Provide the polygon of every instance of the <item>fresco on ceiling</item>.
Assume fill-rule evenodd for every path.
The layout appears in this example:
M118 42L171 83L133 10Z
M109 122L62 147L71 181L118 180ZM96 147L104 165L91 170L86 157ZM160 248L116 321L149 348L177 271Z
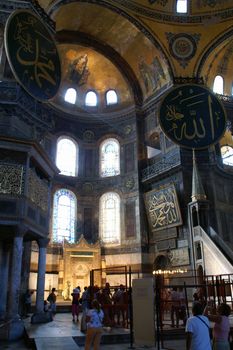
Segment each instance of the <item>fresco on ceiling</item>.
M77 86L81 86L87 83L88 77L90 73L88 67L88 55L86 54L79 56L76 58L71 60L68 65L68 80L72 83L77 84ZM69 55L69 52L66 54Z
M143 81L145 88L146 92L152 92L156 90L162 86L162 79L166 80L166 77L162 66L157 56L154 57L151 63L148 64L142 56L139 59L138 67L139 69L140 75Z

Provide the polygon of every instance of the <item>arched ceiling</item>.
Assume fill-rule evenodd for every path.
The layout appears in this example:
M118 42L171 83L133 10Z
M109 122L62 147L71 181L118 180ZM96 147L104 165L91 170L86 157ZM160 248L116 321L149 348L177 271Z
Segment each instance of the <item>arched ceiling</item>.
M94 81L100 81L103 76L100 69L94 64L95 56L99 66L101 58L107 62L105 72L106 76L115 75L115 79L105 79L105 84L96 84L94 88L102 94L105 89L119 87L120 93L126 96L121 100L125 103L139 103L159 93L172 85L174 77L192 77L198 75L204 78L207 84L211 87L211 71L220 74L219 69L225 72L226 65L220 65L218 59L228 58L231 45L232 35L224 35L233 31L233 0L197 0L189 1L188 15L180 15L175 13L176 0L170 0L80 0L38 0L39 4L55 22L58 42L63 61L70 49L76 52L75 57L79 55L78 50L83 53L88 51L91 72L84 88L89 89ZM228 61L228 67L233 67L232 57ZM126 87L128 85L128 94L125 94ZM119 82L110 86L112 81Z

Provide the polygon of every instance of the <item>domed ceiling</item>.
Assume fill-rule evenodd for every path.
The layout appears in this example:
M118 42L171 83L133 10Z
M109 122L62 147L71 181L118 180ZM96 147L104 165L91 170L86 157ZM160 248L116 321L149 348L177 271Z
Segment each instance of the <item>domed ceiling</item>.
M87 89L95 89L103 102L105 90L115 89L124 105L144 103L150 98L159 94L173 84L174 77L191 77L196 76L203 77L208 86L212 87L213 82L210 77L210 69L217 74L226 73L226 64L220 66L219 62L228 57L227 72L233 66L232 62L233 58L229 53L233 31L232 21L233 15L233 5L232 0L198 0L188 1L188 13L183 15L175 13L176 1L166 0L120 0L116 1L108 0L39 0L38 2L45 11L56 22L56 37L62 60L63 74L63 82L62 87L75 86L74 82L70 81L66 71L72 62L82 56L87 55L89 73L86 80L82 85L76 88L82 96ZM63 97L65 91L61 91L55 102L58 103Z

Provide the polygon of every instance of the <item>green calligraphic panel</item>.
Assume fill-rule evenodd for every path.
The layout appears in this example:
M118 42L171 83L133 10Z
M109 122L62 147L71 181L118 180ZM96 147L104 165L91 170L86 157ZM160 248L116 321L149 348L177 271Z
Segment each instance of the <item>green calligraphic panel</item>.
M7 57L12 70L16 78L26 91L35 98L41 101L47 101L54 97L58 91L61 79L61 70L60 61L56 45L52 36L48 29L40 19L31 12L26 10L17 10L10 15L7 21L4 37Z
M205 148L217 142L222 136L226 127L226 114L224 108L219 100L214 93L207 88L199 85L191 84L186 84L175 88L174 88L166 95L161 104L159 114L159 121L162 129L168 138L181 146L194 149Z

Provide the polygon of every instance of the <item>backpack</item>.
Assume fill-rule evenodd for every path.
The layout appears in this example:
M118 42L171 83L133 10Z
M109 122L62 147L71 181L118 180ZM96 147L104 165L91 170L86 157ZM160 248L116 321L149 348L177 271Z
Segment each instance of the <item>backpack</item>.
M53 302L53 298L51 294L49 294L48 298L47 296L47 300L49 303Z

